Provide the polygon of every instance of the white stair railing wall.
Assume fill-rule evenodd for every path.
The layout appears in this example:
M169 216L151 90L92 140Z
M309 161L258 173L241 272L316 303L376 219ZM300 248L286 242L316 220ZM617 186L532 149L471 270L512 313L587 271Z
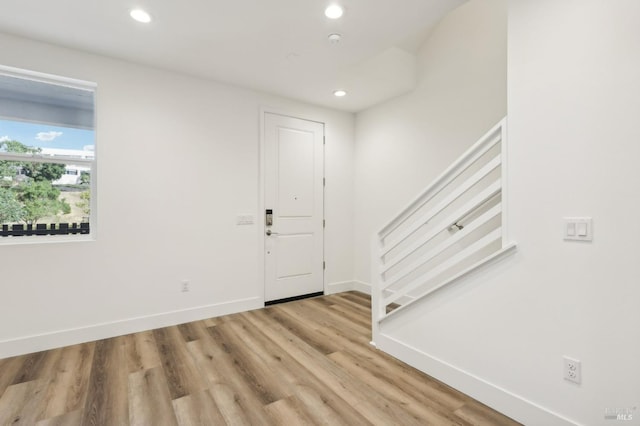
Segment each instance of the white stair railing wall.
M507 254L515 248L515 244L508 241L506 233L507 227L506 201L507 151L506 117L483 136L417 197L374 235L372 247L372 309L373 343L378 335L380 324L386 319L399 313L417 301L458 280L485 264Z

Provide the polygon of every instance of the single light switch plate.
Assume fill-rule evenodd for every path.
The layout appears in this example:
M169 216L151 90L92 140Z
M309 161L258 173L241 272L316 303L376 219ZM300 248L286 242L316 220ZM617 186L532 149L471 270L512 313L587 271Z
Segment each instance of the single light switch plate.
M564 240L583 241L593 241L593 221L591 217L563 217L564 233Z

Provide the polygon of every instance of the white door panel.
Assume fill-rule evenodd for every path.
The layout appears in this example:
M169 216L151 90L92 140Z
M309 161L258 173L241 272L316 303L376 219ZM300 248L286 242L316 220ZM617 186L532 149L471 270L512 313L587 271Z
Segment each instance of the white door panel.
M277 243L276 278L279 279L313 274L313 262L314 258L313 247L314 234L304 234L302 235L293 235L277 236Z
M278 187L279 217L303 217L308 218L314 216L314 171L314 134L286 128L278 128L278 145L278 162L279 168Z
M265 235L265 300L270 301L320 292L324 290L323 275L323 171L324 151L323 146L324 124L275 114L265 113L265 209L273 211L273 224L264 228L270 235Z

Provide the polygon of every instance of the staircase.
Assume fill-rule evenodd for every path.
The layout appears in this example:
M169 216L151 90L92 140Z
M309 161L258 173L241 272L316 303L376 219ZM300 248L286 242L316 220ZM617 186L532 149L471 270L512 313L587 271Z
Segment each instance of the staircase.
M380 324L392 316L397 315L416 302L457 281L486 264L508 254L515 249L515 244L509 242L506 233L507 226L506 201L507 152L506 117L496 125L473 145L416 198L374 235L372 247L372 324L374 345L378 336Z

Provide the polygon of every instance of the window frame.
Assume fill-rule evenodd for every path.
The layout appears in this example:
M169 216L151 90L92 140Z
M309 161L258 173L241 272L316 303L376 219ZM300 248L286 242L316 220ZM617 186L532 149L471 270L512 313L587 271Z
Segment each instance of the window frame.
M93 143L94 147L93 158L82 158L69 156L34 154L25 154L0 152L0 161L12 161L42 163L51 163L89 167L91 176L89 189L90 195L89 234L70 234L19 236L0 237L0 245L31 244L75 242L96 241L97 232L97 164L98 151L97 122L97 83L23 69L0 65L0 76L5 76L47 84L92 92L93 96L93 130L94 134ZM8 121L22 121L15 118L0 114L0 119ZM60 126L62 123L48 122L39 123Z

